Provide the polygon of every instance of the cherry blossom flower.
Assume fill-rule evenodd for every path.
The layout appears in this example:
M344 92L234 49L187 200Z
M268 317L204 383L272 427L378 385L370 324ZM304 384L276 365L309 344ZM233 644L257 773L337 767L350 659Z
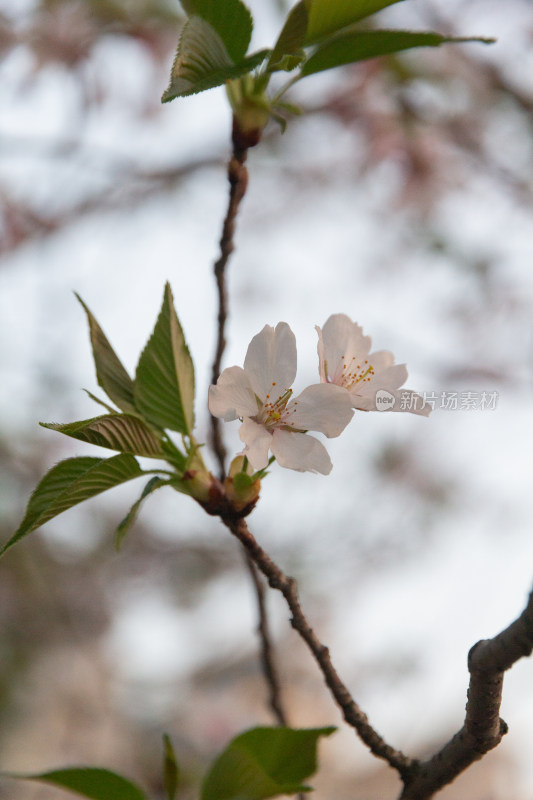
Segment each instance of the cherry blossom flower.
M238 435L245 444L244 452L255 471L267 467L269 450L281 466L299 471L308 471L329 474L332 466L328 453L321 442L306 433L310 430L320 432L331 438L340 435L353 416L348 396L340 387L323 383L309 386L293 399L291 386L296 374L297 354L294 334L287 323L280 322L275 329L268 325L252 339L248 348L243 368L236 366L224 369L215 386L209 388L209 410L215 416L230 421L239 418L243 421Z
M395 365L393 354L387 351L370 352L372 338L363 335L362 328L344 314L336 314L329 317L322 329L316 325L318 336L319 374L322 383L343 387L349 394L353 408L365 411L406 411L426 416L431 412L431 406L413 391L400 388L407 379L408 373L405 364Z

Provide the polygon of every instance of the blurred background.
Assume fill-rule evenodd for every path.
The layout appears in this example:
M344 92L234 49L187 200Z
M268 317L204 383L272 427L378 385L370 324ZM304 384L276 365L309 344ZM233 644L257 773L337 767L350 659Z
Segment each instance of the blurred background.
M468 680L466 653L477 640L495 635L521 612L533 580L532 500L533 214L533 7L528 0L413 0L376 15L375 24L497 38L496 45L454 45L382 59L310 78L295 87L291 99L304 109L283 136L274 124L249 157L250 185L237 226L237 248L229 267L230 317L225 365L242 364L249 340L265 325L287 320L297 335L299 359L297 390L317 380L315 326L337 311L347 313L373 337L374 349L390 349L409 369L408 387L436 399L432 416L358 413L341 438L327 443L335 467L329 478L273 468L249 524L262 545L299 584L304 607L348 686L381 734L413 757L431 753L462 725ZM225 164L229 154L230 117L222 88L161 106L182 19L176 0L0 0L0 533L4 541L16 530L35 482L60 458L103 452L39 427L38 421L67 422L99 413L82 389L97 390L84 315L72 292L83 296L131 373L154 324L167 279L196 364L198 439L208 438L207 390L216 332L213 268L227 196ZM133 482L69 511L13 548L0 563L0 770L33 772L69 764L98 764L128 775L160 798L161 733L171 734L183 772L182 800L196 797L205 766L239 731L273 722L259 666L254 593L237 543L187 498L165 489L149 501L117 554L112 533L143 487ZM291 629L284 604L274 595L268 601L288 716L293 726L339 725L339 732L321 744L322 769L313 781L318 800L388 800L400 790L393 774L377 762L344 726L310 658ZM525 800L533 795L533 663L523 660L506 676L502 714L511 729L500 747L439 795L444 800ZM254 48L270 46L291 3L254 0ZM0 799L54 800L61 791L3 781ZM240 450L236 425L226 425L229 451Z

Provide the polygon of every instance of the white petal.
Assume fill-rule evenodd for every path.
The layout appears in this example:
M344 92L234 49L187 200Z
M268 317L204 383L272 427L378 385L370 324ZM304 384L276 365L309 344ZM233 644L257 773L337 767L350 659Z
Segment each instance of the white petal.
M424 402L420 396L411 390L403 389L390 390L382 389L377 389L374 393L367 396L361 395L351 395L352 404L355 409L366 411L399 412L408 412L428 417L432 409L430 404ZM378 397L381 402L377 403Z
M353 386L351 393L364 396L375 396L377 390L387 390L392 392L402 386L407 379L408 373L405 364L388 366L380 371L376 370L375 374L370 376L369 380L365 380Z
M343 388L334 384L322 383L307 387L302 393L288 404L287 409L290 415L287 422L284 418L284 423L298 429L320 431L330 438L338 436L350 421L353 415L350 394Z
M389 351L382 350L372 353L367 357L369 362L374 369L375 373L390 367L394 364L395 360L393 354Z
M322 381L327 380L333 383L340 383L342 376L344 365L355 360L365 359L370 350L371 342L370 337L364 336L361 327L355 323L345 314L336 314L329 317L322 329L316 328L319 335L319 369Z
M319 371L320 381L323 383L327 382L327 376L326 361L325 348L323 339L322 330L319 326L315 326L318 336L317 350L319 359Z
M249 379L244 370L237 366L224 369L215 385L210 386L209 391L208 404L211 414L217 417L222 417L226 421L230 421L240 417L255 416L258 411L257 401Z
M244 368L249 377L255 393L264 401L268 393L272 395L277 391L278 396L283 394L292 384L296 375L297 357L295 336L287 323L279 322L275 329L270 326L266 325L260 333L253 337L248 348L244 364Z
M255 471L265 468L268 464L268 452L272 443L272 434L263 426L250 419L245 419L239 430L239 436L246 446L244 452Z
M408 412L423 416L429 416L432 410L432 406L429 403L425 402L421 396L411 390L401 389L393 393L396 395L397 400L394 406L391 410L401 412Z
M326 449L318 440L306 434L290 432L276 429L273 434L271 448L279 464L284 467L303 472L308 471L329 474L332 468L332 464Z

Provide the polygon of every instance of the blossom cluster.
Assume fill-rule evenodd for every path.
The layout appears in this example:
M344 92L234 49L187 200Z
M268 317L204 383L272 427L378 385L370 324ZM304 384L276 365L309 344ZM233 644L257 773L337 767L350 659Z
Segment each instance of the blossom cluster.
M256 472L268 466L269 451L281 466L295 470L329 474L333 466L325 446L307 432L316 431L330 438L339 436L353 417L354 410L367 411L378 410L376 402L384 393L395 400L408 395L413 403L392 402L389 410L404 410L427 416L432 408L413 392L399 389L407 378L406 365L395 365L393 355L387 351L370 352L371 338L364 335L361 327L344 314L336 314L329 317L322 329L317 326L320 382L307 387L295 399L291 388L296 376L297 356L295 336L287 323L281 322L274 328L267 325L250 341L242 369L238 366L229 367L222 372L216 384L209 388L209 409L212 414L226 421L241 419L239 435L245 446L243 452Z

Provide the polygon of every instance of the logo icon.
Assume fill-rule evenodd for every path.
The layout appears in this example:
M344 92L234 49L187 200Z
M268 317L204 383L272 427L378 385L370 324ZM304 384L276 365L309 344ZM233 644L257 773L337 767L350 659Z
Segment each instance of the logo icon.
M396 401L396 399L393 394L384 389L376 390L375 403L376 401L376 408L378 412L388 411L393 409Z

